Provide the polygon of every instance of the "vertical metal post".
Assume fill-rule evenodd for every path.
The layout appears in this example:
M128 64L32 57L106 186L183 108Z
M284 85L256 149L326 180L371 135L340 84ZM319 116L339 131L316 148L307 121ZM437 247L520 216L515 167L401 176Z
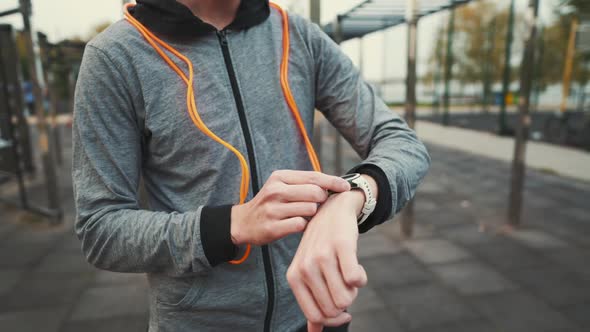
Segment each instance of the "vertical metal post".
M28 203L22 169L19 147L20 143L16 136L13 119L15 115L15 110L17 114L21 110L13 106L15 106L10 100L10 95L9 86L11 83L5 70L10 70L10 66L4 60L9 61L10 57L5 57L6 53L0 52L0 86L2 89L0 92L0 100L3 100L5 104L7 123L8 131L7 135L10 141L13 160L14 171L16 176L18 189L19 189L19 196L21 207L25 209L28 208ZM2 51L2 39L0 35L0 51ZM4 50L9 50L8 45L4 45ZM17 98L20 98L20 93Z
M407 12L406 16L407 26L407 65L406 90L405 119L411 129L415 128L416 114L415 116L416 106L416 69L417 47L417 25L418 21L417 12L417 0L407 0Z
M533 91L534 95L533 100L533 111L535 112L539 111L539 108L541 89L543 73L543 65L544 51L545 45L543 36L544 34L544 30L543 26L539 27L538 36L537 40L538 40L537 56L534 68L534 76Z
M511 131L508 126L507 122L506 107L506 101L510 86L511 66L511 50L513 38L514 18L514 0L511 0L510 8L509 10L508 25L506 37L504 68L502 86L502 91L500 103L500 108L498 122L498 133L501 135L508 135Z
M386 31L383 31L382 34L383 38L382 45L382 55L381 59L382 75L381 83L379 87L380 98L381 97L384 101L385 99L385 83L387 80L387 59L388 61L387 44L388 39L387 36Z
M342 138L337 130L333 130L335 146L334 147L334 170L335 174L339 175L343 173L342 152ZM335 41L338 45L343 41L342 29L342 25L341 16L338 15L334 23L335 33Z
M529 112L530 100L535 59L535 48L537 28L537 18L538 14L539 0L529 0L526 18L528 25L528 30L526 43L521 65L520 85L521 89L521 96L519 100L519 115L516 133L515 142L514 156L512 164L512 174L508 218L510 224L514 226L520 225L525 175L525 166L526 144L528 138L531 120Z
M25 38L26 49L28 55L31 80L35 102L35 111L37 119L37 127L39 139L39 144L44 173L44 177L46 188L49 208L58 217L53 221L58 221L61 217L62 213L55 162L55 158L51 146L53 142L49 134L43 103L43 89L45 85L43 78L41 61L40 61L36 35L32 30L32 25L30 19L31 11L30 0L20 0L20 7L23 20L23 31Z
M320 0L310 0L310 18L311 22L312 22L319 25L320 24L321 16L321 4Z
M415 129L416 113L416 70L417 48L418 0L407 0L406 14L407 28L407 65L406 88L405 118L409 127ZM413 233L414 215L414 200L410 200L402 211L401 226L402 235L405 237L411 237Z
M572 19L565 62L565 66L564 70L562 88L562 99L560 109L561 114L565 113L567 109L567 103L569 95L570 85L574 59L575 53L575 44L576 34L578 26L578 21L577 17L573 17Z
M437 44L434 73L433 86L433 100L432 104L433 110L433 115L438 116L440 111L440 98L438 88L440 82L442 67L443 60L442 49L442 43L439 48Z
M453 42L455 14L455 9L453 6L450 10L450 15L447 34L447 47L446 51L445 72L444 100L443 124L448 126L449 122L449 117L450 95L450 86L452 79L453 53L452 46Z
M46 35L39 33L37 35L39 44L41 61L42 65L45 70L43 70L43 78L45 82L47 94L49 98L49 107L48 111L49 115L49 125L50 135L53 139L53 144L57 165L63 165L63 152L61 148L61 140L57 120L57 116L58 98L56 92L55 80L52 73L49 72L52 65L51 61L50 46Z
M323 127L323 118L320 112L316 110L314 118L320 120L314 121L313 136L312 143L313 145L321 165L322 163L322 149ZM320 25L321 4L319 0L310 0L310 20L314 23Z
M483 112L487 113L489 110L489 103L491 91L492 79L492 68L493 54L495 47L495 32L496 18L494 17L488 25L487 29L486 52L487 60L484 64L484 71L483 94Z
M364 78L364 53L363 40L363 36L359 37L359 71L361 78Z

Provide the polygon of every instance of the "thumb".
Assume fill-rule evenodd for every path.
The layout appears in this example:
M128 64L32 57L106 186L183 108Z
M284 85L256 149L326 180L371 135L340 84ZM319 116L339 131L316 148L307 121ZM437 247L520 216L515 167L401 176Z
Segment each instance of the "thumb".
M308 320L307 327L308 332L322 332L323 328L324 327L320 324L313 323L309 321Z

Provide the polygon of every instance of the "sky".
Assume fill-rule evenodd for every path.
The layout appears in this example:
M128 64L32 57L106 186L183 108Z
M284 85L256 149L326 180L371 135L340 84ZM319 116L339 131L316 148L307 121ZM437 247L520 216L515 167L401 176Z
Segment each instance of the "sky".
M33 20L34 28L47 34L52 42L76 36L87 37L94 27L105 22L114 22L122 18L122 0L32 0L33 6ZM363 38L362 44L363 56L363 74L369 80L380 80L384 78L404 78L406 70L406 28L401 25L383 32L374 33ZM445 11L422 19L419 24L418 45L418 74L423 73L432 46L434 42L435 33L439 26L445 23L448 16ZM322 23L331 22L338 13L344 12L362 0L321 0L321 13ZM278 4L304 16L308 15L308 0L277 0ZM353 40L342 44L343 49L358 66L361 48L359 40ZM551 19L551 9L557 0L541 0L540 14L541 20L546 22ZM21 18L17 15L7 18L0 18L0 23L9 23L18 28L22 27ZM0 12L18 6L18 0L0 0ZM524 11L529 0L516 0L516 11ZM497 0L498 6L508 6L510 0ZM430 0L417 0L424 3Z

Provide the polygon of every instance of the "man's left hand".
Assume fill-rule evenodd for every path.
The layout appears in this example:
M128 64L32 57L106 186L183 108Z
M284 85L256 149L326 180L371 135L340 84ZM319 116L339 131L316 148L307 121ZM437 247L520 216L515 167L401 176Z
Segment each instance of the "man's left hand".
M349 322L352 318L350 314L344 311L352 304L358 293L358 288L365 286L367 282L366 272L358 262L357 255L357 246L358 234L357 217L361 210L364 203L364 194L360 191L350 191L333 195L321 206L316 214L308 224L294 258L287 272L287 279L300 307L308 320L308 331L321 331L323 326L339 326Z

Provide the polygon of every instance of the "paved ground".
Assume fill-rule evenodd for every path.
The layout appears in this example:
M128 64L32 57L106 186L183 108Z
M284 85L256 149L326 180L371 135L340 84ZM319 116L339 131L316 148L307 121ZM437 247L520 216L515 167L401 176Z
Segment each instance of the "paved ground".
M558 332L590 330L590 212L588 205L590 184L530 170L527 177L524 229L512 233L501 231L506 203L509 163L431 144L432 168L416 199L416 223L414 240L402 240L396 221L385 224L362 236L359 254L371 280L351 310L354 316L351 331L393 331L418 332L447 331ZM141 275L128 275L98 271L85 263L71 229L71 188L65 180L64 192L68 213L65 226L57 228L48 228L33 222L34 217L3 205L0 209L0 331L144 331L147 319L145 281ZM345 167L354 164L357 158L348 150ZM37 199L44 192L34 187L31 194ZM69 168L64 166L63 179L69 179ZM332 142L326 138L325 151L329 151Z
M559 108L545 111L531 111L531 125L530 130L531 136L534 140L575 147L581 149L590 150L590 128L586 127L589 120L589 113L590 109L586 111L568 111L567 116L567 123L570 128L575 129L576 133L572 133L567 137L559 138L559 132L552 131L548 131L548 122L555 118ZM472 108L470 112L461 112L453 111L450 116L450 125L454 127L460 127L473 130L495 133L498 133L498 120L499 116L497 110L491 110L486 113L477 108ZM418 119L438 123L442 123L442 110L437 114L426 112L418 113ZM518 120L518 112L512 111L507 113L506 118L508 127L513 131L516 127Z
M484 132L480 132L456 127L448 127L425 121L417 121L417 130L420 137L426 142L432 143L478 155L508 162L513 159L514 143L514 137L500 137L496 135ZM590 182L590 153L579 149L568 148L542 142L528 141L527 146L526 164L530 167Z

